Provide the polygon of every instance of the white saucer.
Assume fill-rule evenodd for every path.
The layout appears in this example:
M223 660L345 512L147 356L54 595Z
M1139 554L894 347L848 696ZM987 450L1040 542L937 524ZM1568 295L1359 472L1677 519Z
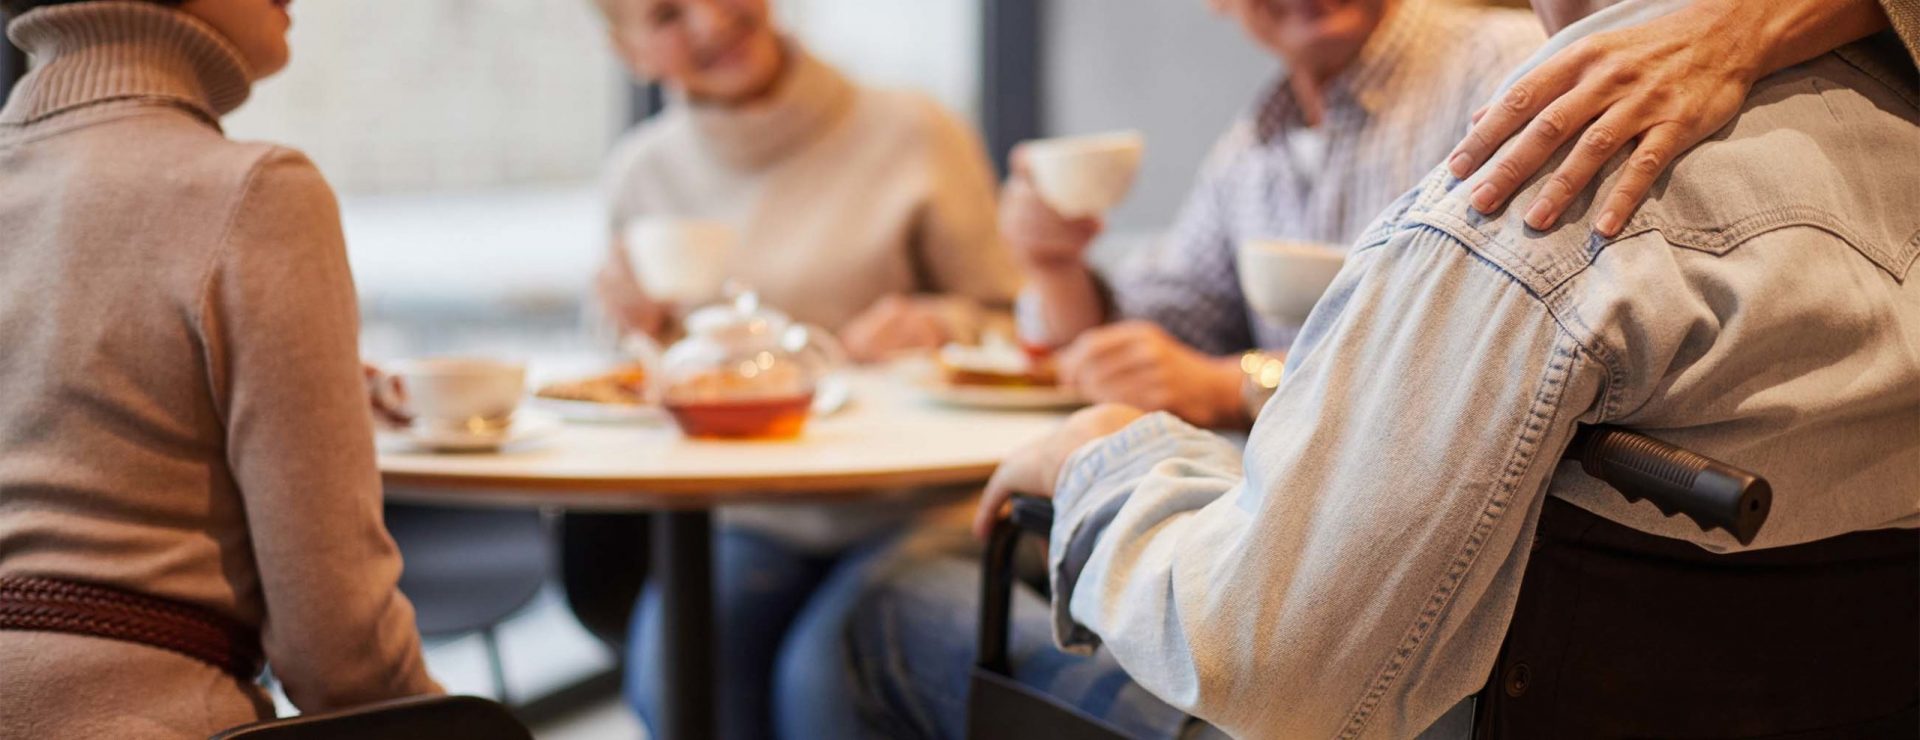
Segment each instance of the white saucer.
M559 418L537 410L523 409L514 414L512 423L506 428L492 432L477 433L464 430L431 429L415 427L393 430L381 429L378 434L382 446L390 445L412 451L435 452L486 452L543 439L558 431L562 425Z

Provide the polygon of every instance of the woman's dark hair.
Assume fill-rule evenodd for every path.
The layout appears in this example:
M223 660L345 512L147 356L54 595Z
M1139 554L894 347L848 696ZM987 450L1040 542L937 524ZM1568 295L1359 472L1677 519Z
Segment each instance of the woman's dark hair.
M19 16L36 8L90 1L92 0L0 0L0 12L4 12L10 18ZM186 0L145 0L167 6L178 6Z

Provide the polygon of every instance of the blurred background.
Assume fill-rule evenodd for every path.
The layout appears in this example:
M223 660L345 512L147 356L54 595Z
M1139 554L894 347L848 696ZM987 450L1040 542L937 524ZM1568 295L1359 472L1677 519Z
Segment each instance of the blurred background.
M539 343L528 349L565 350L589 340L576 329L591 273L606 244L598 185L603 157L623 130L648 111L649 91L631 84L612 56L601 21L588 0L530 3L520 0L333 0L297 6L292 67L260 87L251 101L227 121L230 135L288 143L309 153L339 192L366 322L365 347L369 358ZM1148 162L1101 255L1110 259L1166 224L1209 144L1277 66L1199 2L1059 0L1043 3L966 0L775 0L784 24L816 53L867 83L922 90L973 121L981 121L995 91L1003 114L996 144L1036 135L1138 127L1149 135ZM996 70L986 63L988 49L998 48Z

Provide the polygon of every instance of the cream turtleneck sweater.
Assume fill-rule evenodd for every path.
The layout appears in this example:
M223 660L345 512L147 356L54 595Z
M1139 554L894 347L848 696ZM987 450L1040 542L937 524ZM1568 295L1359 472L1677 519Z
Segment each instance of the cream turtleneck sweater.
M7 28L34 63L0 113L0 575L50 577L112 586L203 606L260 628L270 664L297 706L312 711L438 690L424 670L412 609L396 588L401 560L381 524L379 484L358 361L356 305L333 194L313 165L295 151L226 140L216 121L247 98L251 79L241 55L216 32L186 14L149 2L101 2L53 6L27 13ZM205 737L214 731L271 714L264 692L189 658L137 644L64 634L0 631L0 737Z
M676 97L664 112L636 128L615 149L607 182L614 236L630 218L653 216L721 220L735 225L742 242L727 262L731 276L758 290L765 302L799 319L835 330L887 294L945 294L993 307L1008 306L1020 283L1017 268L998 236L995 212L996 184L978 135L929 97L915 93L862 88L789 41L785 75L766 99L743 106L716 106Z

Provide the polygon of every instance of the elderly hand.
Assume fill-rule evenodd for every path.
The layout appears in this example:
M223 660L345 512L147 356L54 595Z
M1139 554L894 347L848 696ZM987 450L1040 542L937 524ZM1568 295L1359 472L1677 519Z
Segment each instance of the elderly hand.
M841 341L851 358L859 362L876 362L905 351L936 348L954 340L940 299L889 295L881 299L846 325L840 332Z
M370 409L376 424L390 428L402 428L412 423L412 417L403 410L406 400L405 390L398 377L388 375L376 366L363 362L363 378L369 400Z
M1024 150L1016 146L1010 157L1011 174L1002 190L999 212L1001 234L1016 255L1032 270L1083 267L1086 250L1103 228L1101 219L1094 217L1070 219L1059 214L1041 198L1028 170Z
M623 249L617 246L595 275L595 292L606 314L624 334L638 333L657 338L666 327L673 308L671 304L653 299L638 282L626 260Z
M1187 347L1153 322L1127 321L1088 330L1056 356L1061 379L1091 401L1123 403L1152 411L1166 410L1199 427L1220 427L1244 425L1249 422L1241 394L1242 372L1237 358L1214 358Z
M1074 414L1056 430L1037 443L1024 446L1005 461L992 476L979 503L973 526L976 536L986 538L1014 494L1026 494L1051 497L1057 480L1067 460L1084 445L1114 433L1145 414L1140 409L1118 404L1103 404L1084 409Z
M1534 229L1549 229L1610 158L1629 145L1633 149L1613 190L1597 201L1591 228L1603 236L1617 236L1658 177L1680 154L1727 124L1741 108L1753 83L1771 72L1809 59L1887 25L1874 0L1777 0L1760 4L1744 0L1703 0L1639 26L1597 34L1575 42L1520 78L1496 103L1476 115L1472 129L1449 157L1448 167L1456 177L1483 176L1470 195L1473 208L1484 213L1494 211L1575 135L1580 139L1527 207L1525 222ZM1497 148L1516 134L1520 139L1500 157L1488 161Z

